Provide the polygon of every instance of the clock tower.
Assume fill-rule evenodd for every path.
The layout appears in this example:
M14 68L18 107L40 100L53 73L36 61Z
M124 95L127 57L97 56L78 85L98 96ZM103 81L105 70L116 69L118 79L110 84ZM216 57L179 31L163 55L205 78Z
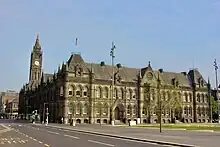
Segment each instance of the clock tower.
M37 38L35 44L33 47L33 49L31 53L30 66L29 82L39 82L41 78L42 70L42 52L39 38L39 34L38 33Z

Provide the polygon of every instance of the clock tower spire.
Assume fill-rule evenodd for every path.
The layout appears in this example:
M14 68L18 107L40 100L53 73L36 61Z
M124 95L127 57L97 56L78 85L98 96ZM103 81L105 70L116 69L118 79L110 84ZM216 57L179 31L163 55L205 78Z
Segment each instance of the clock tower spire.
M41 47L40 43L39 34L37 34L37 39L36 37L35 46L34 44L33 49L31 53L30 66L29 82L34 82L36 83L40 81L42 72L42 54Z

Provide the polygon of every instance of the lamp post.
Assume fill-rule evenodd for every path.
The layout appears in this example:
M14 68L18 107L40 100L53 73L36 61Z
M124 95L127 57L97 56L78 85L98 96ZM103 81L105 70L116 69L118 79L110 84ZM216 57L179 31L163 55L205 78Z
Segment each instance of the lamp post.
M159 107L159 117L160 131L161 134L162 130L162 117L161 119L162 115L162 111L161 100L160 90L161 82L159 75L159 74L158 72L157 86L158 92L157 92Z
M216 59L214 61L214 66L213 64L215 71L215 76L216 80L215 78L216 82L216 95L218 106L218 123L220 123L220 115L219 106L220 108L219 103L218 90L218 67Z
M48 110L48 106L46 109L46 124L48 124L48 114L49 116ZM44 124L45 111L45 105L50 103L44 103L43 114L43 122Z
M112 47L110 53L112 65L112 79L111 88L111 92L110 107L111 105L110 110L110 114L111 118L110 118L112 126L113 124L114 126L114 122L113 109L113 102L114 88L114 57L115 59L114 51L116 47L115 46L113 41L112 43Z

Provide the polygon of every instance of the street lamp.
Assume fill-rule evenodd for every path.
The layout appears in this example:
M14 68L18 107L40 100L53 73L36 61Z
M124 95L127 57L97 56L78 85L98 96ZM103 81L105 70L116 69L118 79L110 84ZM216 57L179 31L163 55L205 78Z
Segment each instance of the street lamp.
M115 46L113 41L112 43L112 47L110 53L112 64L112 79L111 88L111 92L110 107L111 105L110 110L110 114L111 118L110 118L112 126L113 124L114 126L114 122L113 109L113 102L114 88L114 57L115 59L114 51L116 47Z
M48 110L48 106L46 109L46 126L48 123L48 114L49 116ZM44 123L45 111L45 105L50 103L44 103L43 116L43 122L41 123Z
M46 125L48 125L48 114L49 116L48 110L48 106L46 109Z
M216 85L216 95L218 106L218 123L220 123L220 115L219 106L220 108L219 103L218 90L218 67L216 59L214 61L214 66L213 64L215 71Z
M157 83L158 95L157 93L158 97L159 109L159 118L160 130L160 134L162 131L162 112L161 99L160 91L161 81L159 75L159 71L158 73Z

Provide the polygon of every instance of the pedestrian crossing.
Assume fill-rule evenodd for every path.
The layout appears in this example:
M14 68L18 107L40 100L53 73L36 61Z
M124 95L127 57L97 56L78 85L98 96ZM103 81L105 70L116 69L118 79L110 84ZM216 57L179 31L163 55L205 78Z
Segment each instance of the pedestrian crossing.
M0 138L0 144L24 144L28 142L28 140L22 139L18 137L2 137L4 138Z

